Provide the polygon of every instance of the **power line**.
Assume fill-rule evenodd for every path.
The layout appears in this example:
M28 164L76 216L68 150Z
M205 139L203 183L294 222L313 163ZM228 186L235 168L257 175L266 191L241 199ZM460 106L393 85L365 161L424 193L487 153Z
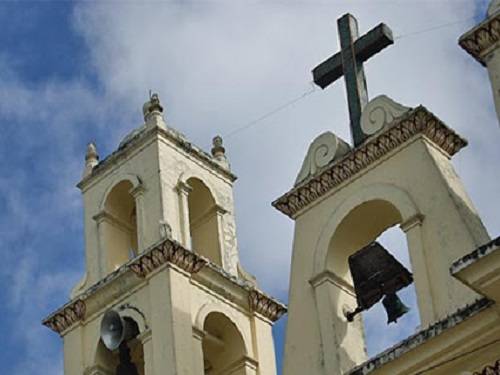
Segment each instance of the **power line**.
M415 375L420 375L428 372L444 365L452 362L460 358L467 356L492 345L500 342L500 338L499 338L476 348L467 352L462 353L442 362L438 363L423 370L414 374Z
M311 81L312 88L308 90L299 96L294 98L295 99L290 100L274 109L251 121L237 128L223 136L223 138L229 138L234 135L253 126L267 118L293 105L299 101L302 100L313 93L317 90L316 85L315 87Z
M317 89L313 82L309 82L313 87L299 96L281 105L257 118L235 129L224 135L223 138L229 138L240 132L245 130L256 125L262 121L302 100L308 96L314 93ZM444 28L468 22L475 19L475 17L468 17L470 18L455 21L419 30L398 35L393 38L397 40L411 36L414 36L435 31Z
M413 36L438 30L444 28L464 23L468 22L475 19L475 17L468 17L470 18L455 21L453 22L448 23L439 25L424 29L406 33L400 35L396 35L394 39L396 40L404 38L409 36Z

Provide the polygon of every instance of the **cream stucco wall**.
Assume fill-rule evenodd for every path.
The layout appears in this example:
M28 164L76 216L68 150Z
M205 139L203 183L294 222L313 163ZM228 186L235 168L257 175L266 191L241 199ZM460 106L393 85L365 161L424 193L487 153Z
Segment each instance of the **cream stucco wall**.
M331 267L332 262L346 264L348 255L356 250L354 246L346 253L346 244L340 249L332 249L331 244L341 223L345 221L354 209L367 202L381 201L394 207L398 215L391 214L392 210L382 209L376 205L364 212L366 220L357 219L358 231L351 233L356 242L367 244L373 240L385 229L384 225L370 229L366 226L372 221L385 223L389 226L397 222L406 233L416 287L421 320L424 327L443 317L476 298L476 294L456 280L449 274L449 267L452 262L489 239L488 235L451 165L448 156L421 135L399 147L300 212L296 216L289 298L289 315L285 353L284 375L311 373L318 374L341 374L366 359L361 321L359 317L352 323L347 323L344 314L345 310L353 310L356 304L354 293L348 279L338 274L338 268Z

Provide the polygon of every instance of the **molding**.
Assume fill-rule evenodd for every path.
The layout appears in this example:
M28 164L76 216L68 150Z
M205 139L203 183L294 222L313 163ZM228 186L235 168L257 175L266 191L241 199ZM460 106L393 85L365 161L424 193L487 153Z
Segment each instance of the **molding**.
M487 19L460 37L459 41L459 45L481 64L486 67L485 56L493 50L500 38L500 12L498 12Z
M416 214L404 222L400 224L400 227L402 231L406 233L412 229L417 226L421 226L423 222L424 218L424 215L420 214Z
M55 332L60 334L74 324L85 319L86 307L85 301L79 299L66 306L60 310L50 316L41 323L46 326Z
M488 255L492 253L500 250L500 236L479 247L473 251L467 254L453 263L450 268L450 274L454 275Z
M430 340L450 330L491 307L494 303L486 298L482 298L457 310L449 316L416 333L403 340L399 343L380 353L361 364L348 371L345 375L367 375L375 371L380 369L383 374L384 372L382 367L388 363L396 360L405 354L425 344Z
M480 371L475 372L471 375L500 375L500 360L497 360L494 364L486 366Z
M199 272L208 262L208 260L191 251L187 250L178 243L170 239L166 239L160 244L141 256L133 260L129 265L130 269L139 277L144 278L150 273L164 264L171 263L177 266L183 270L191 274Z
M144 127L136 133L132 138L123 144L120 144L116 150L101 161L92 169L92 173L81 180L76 186L84 191L97 177L102 175L109 170L118 162L127 158L132 153L144 146L149 142L163 138L167 140L172 144L203 163L217 173L233 182L238 178L230 170L220 164L217 160L197 146L188 141L184 135L177 131L171 128L162 129L157 127L151 128Z
M248 295L250 308L254 311L262 315L273 322L277 321L281 316L287 312L287 307L276 300L253 288Z
M117 217L111 213L105 210L103 210L98 213L91 218L98 224L102 224L100 223L106 222L122 229L126 230L131 233L134 232L135 228L121 220L121 219Z
M343 291L348 294L356 298L356 294L354 289L352 285L351 285L343 279L332 272L328 270L326 270L309 279L309 283L315 288L327 282L328 282L336 286Z
M448 155L451 156L467 145L467 141L456 133L423 106L419 106L398 119L385 130L369 138L362 144L354 149L341 159L332 163L279 198L272 203L274 207L286 215L292 218L301 210L325 195L344 182L348 181L392 151L398 148L410 140L422 135L432 142Z
M228 282L241 289L248 298L251 309L269 319L274 321L280 318L287 310L285 305L266 295L244 281L229 274L220 267L197 254L185 248L174 240L164 239L147 249L142 253L85 290L75 298L58 309L41 322L43 324L61 336L72 326L86 318L87 305L92 297L111 283L124 281L123 277L131 277L138 282L153 272L160 271L160 266L169 265L179 272L186 272L187 276L195 274L206 267L209 273L214 272ZM225 296L223 292L212 289L217 295ZM137 277L132 276L132 271Z

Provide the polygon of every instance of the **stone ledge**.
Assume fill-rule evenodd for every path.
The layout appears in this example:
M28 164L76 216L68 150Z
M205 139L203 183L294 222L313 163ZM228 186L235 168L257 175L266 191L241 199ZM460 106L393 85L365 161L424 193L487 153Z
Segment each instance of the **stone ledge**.
M229 274L220 267L197 254L185 248L175 240L165 239L150 247L133 259L123 265L58 309L43 320L41 323L60 335L69 328L78 322L85 320L87 307L86 301L97 292L126 273L133 272L139 279L143 279L149 274L164 264L171 263L192 275L206 267L215 272L228 281L248 292L248 299L250 307L272 321L279 319L287 310L285 305L268 296L254 286Z
M230 170L222 166L210 155L197 146L188 141L185 136L173 129L153 128L149 129L144 127L144 128L124 143L119 146L118 149L113 152L95 166L90 174L82 179L76 186L82 190L84 190L88 184L98 176L102 174L109 169L112 164L121 159L140 146L147 137L161 135L165 138L171 141L188 154L192 155L199 160L203 162L233 182L238 178Z
M500 236L483 245L453 263L450 269L451 274L455 274L484 257L493 252L500 250Z
M404 354L427 342L431 339L441 334L445 331L454 327L493 305L493 302L486 298L482 298L471 304L459 309L454 313L425 329L420 331L397 344L347 372L346 375L367 375L388 363L400 357Z
M485 67L486 64L484 59L484 55L500 40L500 12L499 12L484 21L460 37L459 41L459 45Z
M363 144L352 150L341 159L327 166L314 175L310 177L272 203L274 207L289 217L293 218L295 214L333 189L354 176L390 152L418 135L423 135L447 154L451 156L467 145L467 141L456 133L423 106L419 106L397 119L384 131L368 138Z

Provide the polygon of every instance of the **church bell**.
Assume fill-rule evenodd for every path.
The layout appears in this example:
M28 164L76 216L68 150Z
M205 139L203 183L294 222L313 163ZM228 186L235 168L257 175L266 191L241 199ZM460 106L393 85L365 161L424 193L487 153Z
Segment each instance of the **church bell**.
M348 261L354 285L358 307L354 311L345 313L348 321L353 321L355 315L370 308L383 298L382 302L388 316L388 324L398 321L396 320L409 311L409 307L405 306L396 294L397 291L409 285L413 282L413 277L411 273L385 249L382 245L377 242L372 242L349 257Z
M410 310L399 298L395 292L390 294L386 295L382 301L382 303L386 311L388 319L387 324L389 324L392 322L397 322L397 319L404 315Z

